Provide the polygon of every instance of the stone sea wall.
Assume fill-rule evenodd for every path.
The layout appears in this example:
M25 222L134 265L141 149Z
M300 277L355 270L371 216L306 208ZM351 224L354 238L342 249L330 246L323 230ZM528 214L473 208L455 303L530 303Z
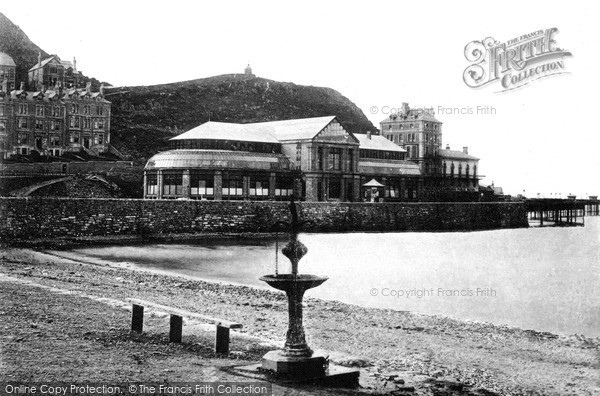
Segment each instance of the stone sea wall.
M0 236L3 240L45 238L62 238L93 236L137 235L146 236L185 233L237 233L270 232L284 229L278 222L289 221L290 216L287 202L234 201L185 201L163 200L119 199L29 198L0 198ZM527 227L527 217L525 206L520 203L372 203L300 202L299 206L300 218L311 221L304 226L307 232L349 232L353 231L374 232L423 231L459 231Z

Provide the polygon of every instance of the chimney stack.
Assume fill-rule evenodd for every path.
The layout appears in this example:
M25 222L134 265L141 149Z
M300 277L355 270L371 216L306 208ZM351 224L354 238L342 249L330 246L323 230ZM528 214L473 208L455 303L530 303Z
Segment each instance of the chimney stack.
M463 147L463 152L464 154L468 154L468 147L466 146Z
M105 92L105 88L104 83L101 83L99 90L101 97L104 97Z
M407 102L403 102L402 105L402 110L403 114L407 115L410 109L409 110L409 106Z
M41 52L38 52L38 66L41 66L42 59L42 55Z
M76 72L77 70L77 64L75 56L73 59L73 72Z
M91 93L91 82L87 82L86 85L86 93L89 94Z
M448 143L446 146L446 150L450 150L450 146Z

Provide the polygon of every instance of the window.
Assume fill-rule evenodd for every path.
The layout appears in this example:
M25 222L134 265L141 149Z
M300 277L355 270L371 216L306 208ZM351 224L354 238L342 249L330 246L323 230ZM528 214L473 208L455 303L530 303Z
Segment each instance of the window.
M43 116L44 114L44 106L42 105L36 105L36 116Z
M331 148L330 150L331 156L331 160L330 169L336 170L340 170L342 169L341 152L341 148Z
M103 115L103 107L101 106L97 106L96 109L96 115Z
M19 133L17 136L17 144L27 144L28 140L28 135L24 133Z
M56 74L58 73L57 66L55 65L50 65L49 68L49 73L52 74Z
M324 166L324 156L323 149L322 147L318 147L317 152L318 170L323 170Z
M18 118L18 128L23 129L27 129L28 125L27 118L26 118L20 117L22 118Z
M348 163L349 167L348 171L350 172L354 172L354 149L348 149Z
M35 129L38 130L43 130L44 123L43 120L36 119L35 122Z
M269 176L251 176L250 181L250 196L254 198L258 198L262 197L264 198L268 197L269 193Z
M4 120L0 120L0 131L4 131L6 127L6 124Z
M0 105L0 117L3 117L5 114L5 110L3 105Z
M53 146L60 146L60 136L58 135L51 135L50 138L50 145Z
M59 106L54 106L52 109L52 116L55 117L61 117L62 113L62 108Z
M79 142L79 133L75 132L70 135L70 142L78 144Z
M276 179L275 192L275 198L288 197L293 194L293 178L287 177L279 177Z
M399 199L401 198L401 194L400 181L396 179L391 179L386 183L385 190L385 197L388 198Z
M149 195L157 195L158 191L158 181L157 174L155 173L148 173L146 176L146 194Z
M164 173L163 176L163 195L172 196L178 195L182 195L183 191L183 177L182 173Z
M296 148L296 161L300 162L301 160L302 151L302 147L301 143L297 143Z
M223 176L222 190L222 194L225 199L230 199L241 198L243 195L243 180L241 175L225 174Z
M91 129L91 119L89 118L84 118L84 128L87 129Z
M204 173L192 172L190 175L190 180L191 194L193 197L206 198L212 198L214 195L214 178L213 174L208 173Z
M334 177L329 179L329 198L334 199L340 199L341 197L341 179L336 177Z

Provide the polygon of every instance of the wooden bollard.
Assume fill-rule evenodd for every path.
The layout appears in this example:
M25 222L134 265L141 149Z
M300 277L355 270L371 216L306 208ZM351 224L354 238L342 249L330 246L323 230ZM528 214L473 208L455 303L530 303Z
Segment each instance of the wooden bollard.
M216 325L215 353L219 354L223 354L228 355L229 353L229 341L230 331L229 327L225 327L220 325Z
M170 326L169 341L175 343L181 343L182 339L182 317L178 315L170 314Z
M143 333L143 323L144 307L140 305L134 304L133 303L132 310L131 327L131 331L139 333Z

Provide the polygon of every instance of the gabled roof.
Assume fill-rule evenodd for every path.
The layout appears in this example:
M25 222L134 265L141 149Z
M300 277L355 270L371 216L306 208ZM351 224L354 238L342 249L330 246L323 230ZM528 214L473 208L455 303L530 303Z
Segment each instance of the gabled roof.
M439 151L439 155L443 158L455 159L460 160L460 159L465 160L479 160L479 158L473 156L465 153L461 151L454 150L440 149Z
M72 62L67 60L63 61L64 60L60 60L60 62L65 68L66 69L70 67L70 68L74 69L74 66Z
M391 151L396 152L406 152L406 150L399 146L394 143L388 139L380 135L371 135L370 137L366 134L359 134L357 133L353 135L358 139L359 143L359 148L369 150Z
M12 57L6 53L0 52L0 66L11 66L16 67L16 65Z
M273 143L280 143L281 141L313 139L325 128L332 122L337 119L334 115L333 116L320 117L256 123L241 124L217 122L210 121L203 124L171 139L172 140L195 139L209 139L243 141ZM354 140L354 135L347 132L350 137Z
M54 59L60 64L62 64L62 63L59 58L55 55L52 56L44 60L39 64L37 63L28 70L31 71L44 67L47 64Z
M242 124L226 123L209 121L169 140L205 139L243 141L253 142L276 143L280 143L273 135L270 128L266 126L260 127L256 124Z
M335 119L335 116L325 116L323 117L319 117L287 120L247 124L246 125L254 127L264 127L272 129L272 134L278 139L283 141L288 140L297 140L312 139Z

